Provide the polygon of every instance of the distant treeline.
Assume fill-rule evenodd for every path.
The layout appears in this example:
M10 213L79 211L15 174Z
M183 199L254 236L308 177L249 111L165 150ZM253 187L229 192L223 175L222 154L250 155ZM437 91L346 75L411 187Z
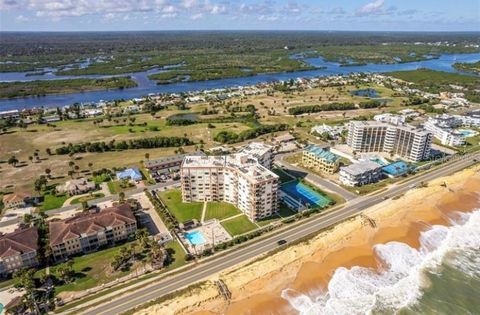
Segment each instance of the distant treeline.
M373 100L369 100L369 101L360 102L359 105L359 107L365 109L372 108L376 108L381 107L386 105L386 101Z
M298 115L308 113L313 113L325 111L346 110L351 110L356 109L356 107L353 103L347 102L343 103L339 103L335 102L336 103L331 103L320 105L308 105L293 107L289 108L289 114L294 115Z
M256 138L262 135L275 132L288 130L289 126L286 124L276 124L274 125L262 125L258 127L251 129L243 131L237 134L237 133L229 131L222 131L217 134L214 138L215 141L222 143L233 143L240 142Z
M95 152L100 153L98 152L119 151L133 149L159 148L168 147L179 147L193 144L193 142L187 138L177 137L151 137L153 138L135 139L118 141L102 142L92 142L76 144L71 144L54 149L57 155L63 155L73 153Z

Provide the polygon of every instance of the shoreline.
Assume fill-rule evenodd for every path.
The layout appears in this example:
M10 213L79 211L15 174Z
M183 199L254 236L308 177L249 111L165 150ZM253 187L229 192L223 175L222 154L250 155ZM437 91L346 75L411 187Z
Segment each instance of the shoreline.
M257 258L234 267L208 279L202 289L194 289L187 293L138 311L137 314L192 314L196 315L237 314L297 314L286 299L281 298L282 290L289 289L290 297L299 294L314 295L324 292L335 270L340 267L350 268L354 266L366 267L378 270L381 265L374 252L373 245L387 243L393 241L404 243L414 248L419 248L419 234L434 225L450 225L450 219L456 211L467 212L480 207L480 167L478 165L449 176L429 182L427 187L412 190L396 200L388 200L366 210L364 214L375 221L376 227L372 227L366 219L358 216L341 223L306 241L291 246L270 256ZM227 304L219 295L212 281L221 278L227 285L232 293L231 303Z

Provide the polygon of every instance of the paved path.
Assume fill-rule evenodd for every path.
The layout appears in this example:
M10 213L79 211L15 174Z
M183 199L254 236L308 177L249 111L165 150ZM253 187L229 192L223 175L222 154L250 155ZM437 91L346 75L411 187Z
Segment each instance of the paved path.
M205 200L203 206L202 211L201 222L202 224L205 220L205 218L207 207L207 203Z
M359 197L344 206L323 215L313 217L306 221L301 221L297 224L291 225L286 228L245 246L226 253L222 256L214 257L188 269L188 272L183 272L173 276L160 279L153 284L127 293L115 299L110 300L88 309L76 308L82 310L78 313L89 315L119 314L150 301L207 278L239 263L278 248L277 242L281 240L293 242L336 224L358 213L391 197L400 195L411 189L412 185L430 181L436 178L449 175L476 163L473 158L480 159L480 153L462 159L458 159L429 172L415 177L393 186L386 191L370 196Z
M290 153L289 154L277 155L275 159L275 163L285 169L296 173L301 173L305 179L309 181L323 189L337 194L344 198L346 201L352 200L358 197L357 195L349 191L335 183L310 172L307 170L297 166L295 166L287 162L284 158L288 156L298 152Z

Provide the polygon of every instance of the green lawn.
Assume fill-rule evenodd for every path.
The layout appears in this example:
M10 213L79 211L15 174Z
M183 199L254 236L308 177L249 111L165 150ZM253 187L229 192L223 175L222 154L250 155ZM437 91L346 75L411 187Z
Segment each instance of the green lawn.
M172 261L167 267L165 270L169 270L177 268L182 266L186 264L186 254L182 247L181 246L178 241L173 241L165 245L166 250L172 255Z
M241 214L241 211L233 205L225 202L208 202L205 216L205 220L207 220L215 218L219 220L222 220L235 215Z
M104 194L102 193L95 193L92 195L86 196L73 199L70 203L71 204L77 204L88 201L95 199L104 197Z
M41 211L45 211L62 207L64 202L69 198L68 195L64 194L53 195L51 194L46 194L42 197L44 198L41 208L40 207Z
M160 192L159 195L161 199L165 204L171 213L176 217L179 222L184 222L193 219L201 220L202 211L203 207L203 203L199 202L184 203L182 200L181 191L177 189L175 190L171 190Z
M242 234L253 230L257 228L257 225L250 221L246 215L241 215L243 216L236 217L232 219L221 222L221 224L227 231L231 236L234 236Z
M121 181L111 181L107 183L107 184L111 194L117 194L123 191L126 191L135 188L135 185L129 182L126 184L125 184Z
M60 286L55 289L56 294L66 291L80 291L95 287L97 285L111 281L119 277L126 275L129 271L121 272L116 272L112 273L112 269L110 265L113 258L120 250L124 246L129 246L127 245L123 245L110 248L93 253L73 258L74 263L73 268L76 273L76 279L72 283ZM51 272L55 273L55 266L51 267Z

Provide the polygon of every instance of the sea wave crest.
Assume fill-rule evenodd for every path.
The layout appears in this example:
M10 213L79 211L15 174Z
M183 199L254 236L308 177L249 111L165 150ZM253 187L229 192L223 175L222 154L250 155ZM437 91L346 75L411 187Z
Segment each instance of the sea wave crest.
M436 225L421 233L419 241L421 246L418 250L400 242L391 242L374 246L374 250L381 264L377 270L357 266L350 269L341 267L336 270L329 283L327 292L322 294L302 294L290 289L283 290L282 295L299 314L304 315L335 314L363 314L375 311L394 312L417 301L422 295L423 288L428 285L426 272L441 272L440 267L444 262L473 277L480 277L480 221L480 208L473 212L459 214L452 221L452 226L444 226Z

